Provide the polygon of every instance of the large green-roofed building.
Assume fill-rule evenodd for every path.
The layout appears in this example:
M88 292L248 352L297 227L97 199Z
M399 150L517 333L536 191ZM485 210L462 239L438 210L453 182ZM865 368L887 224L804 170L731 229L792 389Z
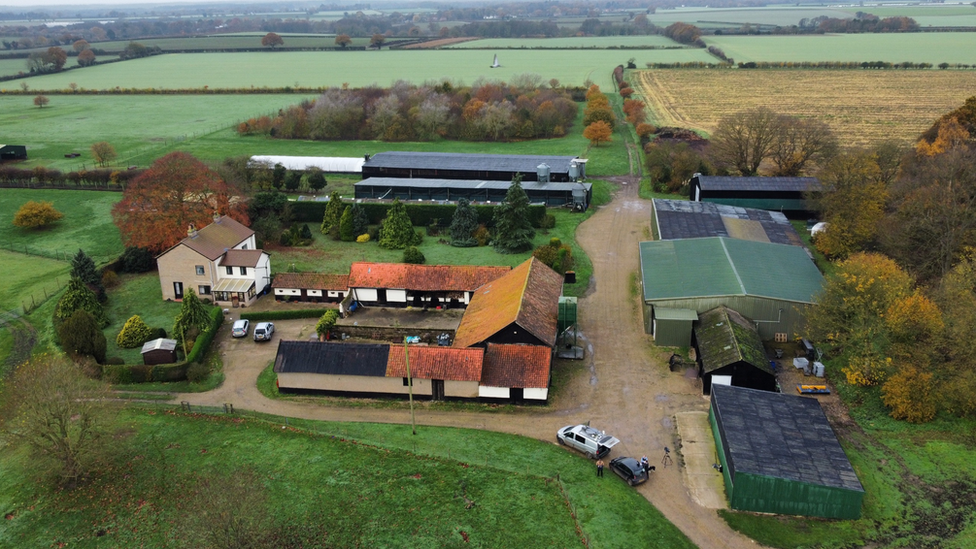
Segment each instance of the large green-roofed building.
M644 242L640 243L641 272L646 326L649 332L654 325L654 309L690 309L700 313L725 305L755 322L760 336L765 340L773 339L778 332L792 338L801 326L805 308L812 304L815 295L821 290L823 277L805 250L796 246L714 237Z

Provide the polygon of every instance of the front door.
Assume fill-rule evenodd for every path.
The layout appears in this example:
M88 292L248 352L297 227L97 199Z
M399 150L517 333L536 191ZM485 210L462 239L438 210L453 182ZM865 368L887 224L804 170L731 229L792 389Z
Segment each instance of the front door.
M445 391L444 388L444 380L431 380L432 392L432 400L443 400Z
M173 282L174 290L175 300L181 300L183 297L183 282Z
M513 404L522 404L524 396L523 388L511 388L510 391L511 400Z

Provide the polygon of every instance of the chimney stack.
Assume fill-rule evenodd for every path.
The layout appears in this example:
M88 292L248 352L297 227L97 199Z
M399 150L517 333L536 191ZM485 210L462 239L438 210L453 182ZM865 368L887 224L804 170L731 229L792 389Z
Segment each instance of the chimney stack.
M213 221L218 224L221 217L221 216L218 210L215 210L213 214Z
M192 239L192 238L196 238L198 233L194 225L195 224L190 223L188 227L187 232L188 237Z

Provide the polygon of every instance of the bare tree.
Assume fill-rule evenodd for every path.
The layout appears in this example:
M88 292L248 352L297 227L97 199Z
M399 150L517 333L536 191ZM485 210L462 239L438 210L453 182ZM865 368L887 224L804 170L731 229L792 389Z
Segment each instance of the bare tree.
M105 400L108 394L105 386L86 378L77 366L64 358L47 355L40 355L21 365L15 370L8 384L2 427L12 438L28 445L40 461L53 463L62 482L69 485L84 477L101 455L101 440L109 421Z
M778 116L765 106L729 116L721 120L711 138L711 151L715 161L737 170L744 176L755 176L761 164L769 155L776 137Z
M108 163L116 159L118 155L113 146L107 142L103 141L92 144L90 148L94 159L99 165L103 167Z
M416 129L420 138L429 140L434 138L437 133L446 125L450 109L448 96L439 94L431 94L416 108L415 115Z
M780 115L775 124L777 130L771 148L769 157L776 168L774 175L797 177L813 164L824 165L837 153L838 142L832 131L825 123L814 119L800 119L794 116Z

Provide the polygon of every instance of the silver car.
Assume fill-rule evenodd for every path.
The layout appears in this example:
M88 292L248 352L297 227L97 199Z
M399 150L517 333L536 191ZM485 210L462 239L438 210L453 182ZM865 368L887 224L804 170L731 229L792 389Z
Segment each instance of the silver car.
M253 334L254 341L269 341L272 339L274 331L274 324L270 322L261 322L256 325Z
M602 458L608 454L613 446L620 442L618 439L587 425L582 424L567 426L557 431L557 441L561 444L572 447L582 452L590 459Z

